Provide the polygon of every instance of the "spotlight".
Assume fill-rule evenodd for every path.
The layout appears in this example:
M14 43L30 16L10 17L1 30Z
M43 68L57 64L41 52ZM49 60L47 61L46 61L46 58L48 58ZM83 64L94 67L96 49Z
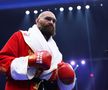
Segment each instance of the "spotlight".
M78 63L76 66L77 67L79 67Z
M100 6L102 7L103 5L101 2Z
M40 12L44 11L42 10L41 8Z
M50 11L50 9L46 9L49 11Z
M81 6L77 6L77 10L81 10Z
M75 61L72 61L70 62L73 67L75 65Z
M86 5L85 8L88 9L90 8L90 5Z
M34 14L37 14L39 12L36 10L34 10Z
M62 12L64 11L64 8L62 7L61 6L59 10Z
M54 9L57 10L57 8Z
M68 8L70 12L71 11L73 10L73 7L70 7Z
M85 64L85 60L82 60L81 63L83 66Z
M25 15L29 15L30 13L30 11L28 9L25 13L27 14Z

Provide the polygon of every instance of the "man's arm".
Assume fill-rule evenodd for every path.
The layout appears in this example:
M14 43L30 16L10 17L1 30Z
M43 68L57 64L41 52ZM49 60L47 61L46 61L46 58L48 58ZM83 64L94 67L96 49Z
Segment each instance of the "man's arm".
M7 73L5 74L10 75L10 65L13 59L16 59L14 58L18 57L18 39L16 33L11 36L11 37L7 42L0 52L0 72Z
M42 55L40 53L41 52L35 52L34 54L30 55L28 55L26 49L25 52L27 54L19 55L19 51L20 52L22 53L20 47L21 47L20 43L21 45L21 33L17 32L18 33L13 34L6 44L0 52L0 71L6 73L6 74L14 79L19 80L23 80L32 79L35 74L36 70L37 67L43 69L43 70L45 69L49 69L51 61L51 55L46 51L41 51L42 53ZM40 55L41 57L42 56L41 58L40 60ZM50 62L45 62L48 61Z
M30 66L34 66L41 69L46 70L48 70L50 68L52 56L51 55L48 51L43 51L45 50L41 51L38 51L34 53L33 54L28 56L28 65Z

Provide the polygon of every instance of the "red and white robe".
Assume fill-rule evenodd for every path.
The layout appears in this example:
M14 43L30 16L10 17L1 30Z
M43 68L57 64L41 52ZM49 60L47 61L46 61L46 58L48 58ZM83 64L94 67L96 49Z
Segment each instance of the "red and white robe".
M0 71L6 73L7 77L5 90L34 90L33 87L34 83L31 79L35 77L36 69L36 68L28 66L28 57L27 57L31 52L32 51L34 52L39 51L46 50L50 52L52 56L52 60L50 69L43 72L39 78L49 80L52 76L53 71L56 69L57 69L57 65L62 61L62 55L59 50L55 42L52 37L47 41L46 40L39 30L35 24L34 26L27 31L19 31L14 33L3 48L0 52ZM58 85L60 89L60 90L71 90L73 87L73 83L69 85L64 85L58 78ZM63 86L63 89L62 88Z

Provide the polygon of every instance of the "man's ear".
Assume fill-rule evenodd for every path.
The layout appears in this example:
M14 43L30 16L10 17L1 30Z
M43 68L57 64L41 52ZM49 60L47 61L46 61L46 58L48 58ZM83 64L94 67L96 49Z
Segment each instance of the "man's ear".
M37 23L38 23L39 19L37 17L36 22Z

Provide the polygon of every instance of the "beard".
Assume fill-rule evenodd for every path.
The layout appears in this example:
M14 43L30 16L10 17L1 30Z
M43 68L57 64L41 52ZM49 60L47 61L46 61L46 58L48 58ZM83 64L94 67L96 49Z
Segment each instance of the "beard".
M45 25L47 26L42 26L39 28L43 35L50 37L50 36L54 36L55 34L55 29L53 25Z

